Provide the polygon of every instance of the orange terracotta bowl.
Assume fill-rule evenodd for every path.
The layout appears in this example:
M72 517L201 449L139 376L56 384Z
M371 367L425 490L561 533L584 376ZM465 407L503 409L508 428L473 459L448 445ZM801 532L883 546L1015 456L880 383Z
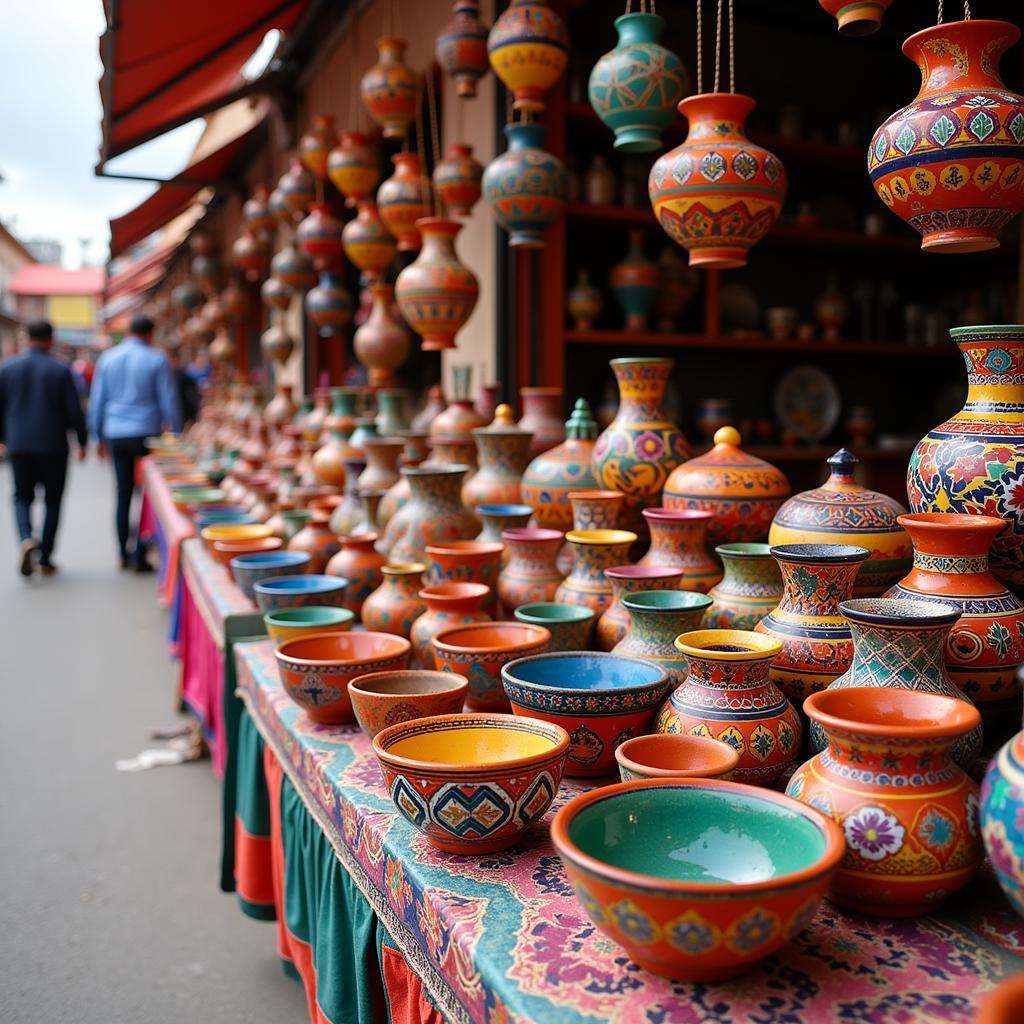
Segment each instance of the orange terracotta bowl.
M629 739L616 748L615 757L622 782L645 778L705 778L730 780L739 761L739 753L731 745L709 737L686 734L653 734Z
M208 551L213 555L213 544L218 541L233 540L232 541L262 539L273 535L272 529L264 524L256 523L236 524L222 524L205 527L201 530L200 535Z
M790 941L811 923L846 847L841 829L818 811L774 791L720 780L700 779L646 779L594 789L573 798L556 813L550 834L578 898L593 923L641 966L657 974L681 980L714 982L737 976Z
M276 649L275 654L283 687L289 696L316 722L323 724L341 724L351 722L355 719L347 684L356 677L373 672L406 669L408 665L412 647L408 640L391 634L373 632L335 632L297 638L286 642Z
M313 511L317 510L331 512L343 501L343 495L336 493L328 493L315 496L310 498L306 507Z
M502 687L501 669L506 662L532 654L543 653L550 643L551 635L547 628L514 621L482 622L448 628L437 634L432 641L437 667L442 671L464 675L469 681L467 707L481 711L508 711L510 705Z
M570 737L557 725L500 714L468 714L431 717L393 725L378 734L372 742L389 795L404 818L425 836L430 845L449 853L472 855L489 854L513 846L546 814L560 786Z
M235 540L222 540L214 542L212 554L225 567L230 568L231 559L244 554L267 553L277 551L283 547L283 539L274 536L269 537Z
M1021 1024L1024 1020L1024 974L1017 974L1004 980L982 998L974 1024Z
M356 720L362 729L371 739L384 729L394 724L437 715L457 714L462 711L468 689L468 681L465 677L447 672L420 670L374 672L358 677L347 684Z

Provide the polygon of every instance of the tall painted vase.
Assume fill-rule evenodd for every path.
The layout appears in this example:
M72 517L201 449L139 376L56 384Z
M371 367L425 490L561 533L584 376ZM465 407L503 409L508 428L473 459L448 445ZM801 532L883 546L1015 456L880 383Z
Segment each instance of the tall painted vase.
M1003 890L1018 913L1024 918L1024 819L1020 813L1024 803L1024 732L1019 732L1002 747L989 765L981 789L980 819L982 836L994 874Z
M400 470L410 483L410 497L407 503L397 511L388 524L385 535L385 546L391 561L425 561L427 546L447 541L466 539L478 533L479 525L476 519L464 506L461 499L461 484L466 471L466 466L455 465L444 468L434 467L413 467Z
M643 509L643 516L649 527L651 539L649 549L639 561L638 565L650 567L658 566L676 568L682 573L679 588L706 593L722 578L723 572L717 561L707 552L705 545L706 532L713 514L702 510L658 508Z
M769 545L754 543L737 543L717 546L715 550L722 561L724 572L723 578L707 593L714 603L705 613L703 627L709 629L724 628L746 630L754 630L760 621L777 606L782 597L783 585L778 563L771 555Z
M496 409L494 421L489 426L472 429L472 435L477 447L479 471L463 485L463 501L470 509L482 504L517 504L521 501L520 482L528 461L532 434L519 428L514 421L510 407L503 404Z
M684 683L688 672L688 660L675 646L675 637L697 630L710 604L709 596L687 591L661 590L646 590L628 594L623 597L623 605L629 617L628 627L624 635L612 649L611 653L653 661L666 672L675 687Z
M637 539L636 534L625 530L584 530L572 531L566 535L566 540L574 547L575 559L571 572L557 588L554 598L556 603L587 606L597 615L601 615L613 599L611 584L605 577L605 569L626 563L629 548Z

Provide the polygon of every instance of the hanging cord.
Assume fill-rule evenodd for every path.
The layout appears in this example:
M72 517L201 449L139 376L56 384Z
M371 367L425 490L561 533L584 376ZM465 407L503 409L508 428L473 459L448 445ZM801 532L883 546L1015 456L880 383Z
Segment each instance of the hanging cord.
M703 79L702 40L702 6L703 0L697 0L696 7L697 58L697 93L700 94L704 91L702 87Z
M428 215L430 211L431 195L430 186L426 168L426 155L424 137L428 114L422 110L423 88L421 77L417 85L417 95L416 99L418 115L415 125L416 131L417 154L419 158L422 194L421 198L424 205L426 204Z
M729 93L735 93L735 67L734 24L734 4L733 0L728 0L729 36L728 34L729 52Z
M937 19L936 24L942 24L944 15L943 8L943 0L938 0L937 11Z
M350 86L350 120L355 131L360 131L362 104L360 98L360 85L358 72L359 62L359 29L358 4L352 4L352 11L353 23L351 32L352 42L351 77Z
M440 162L440 134L438 124L438 118L437 101L434 86L432 66L426 74L428 113L429 113L434 169ZM440 207L440 198L435 194L433 198L434 211L436 216L443 216Z
M716 25L715 50L715 62L713 84L713 92L718 94L720 83L720 59L722 27L723 5L723 0L717 0Z
M971 20L970 0L965 0L964 5L964 20L967 21Z

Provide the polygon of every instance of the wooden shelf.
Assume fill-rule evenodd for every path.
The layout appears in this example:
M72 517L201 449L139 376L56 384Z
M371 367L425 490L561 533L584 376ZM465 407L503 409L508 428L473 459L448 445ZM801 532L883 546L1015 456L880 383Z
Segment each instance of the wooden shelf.
M642 345L709 350L738 351L791 352L803 354L813 359L826 356L877 355L950 358L959 355L953 345L936 347L907 344L898 342L854 341L827 342L822 340L804 341L795 340L778 341L765 337L727 337L714 338L702 335L667 332L639 332L620 330L588 330L566 329L565 341L571 345L614 345L627 349Z

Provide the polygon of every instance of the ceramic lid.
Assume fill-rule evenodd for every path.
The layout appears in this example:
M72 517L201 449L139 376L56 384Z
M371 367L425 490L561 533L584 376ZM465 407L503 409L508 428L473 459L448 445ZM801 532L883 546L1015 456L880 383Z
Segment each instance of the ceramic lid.
M516 423L510 406L503 403L496 407L493 421L488 426L475 428L471 431L474 436L499 434L503 435L514 434L520 434L532 436L531 432L522 430Z
M733 497L786 498L790 492L789 483L784 473L772 464L740 449L742 437L734 427L724 426L715 432L712 449L683 463L672 471L665 488L666 494L690 496Z

